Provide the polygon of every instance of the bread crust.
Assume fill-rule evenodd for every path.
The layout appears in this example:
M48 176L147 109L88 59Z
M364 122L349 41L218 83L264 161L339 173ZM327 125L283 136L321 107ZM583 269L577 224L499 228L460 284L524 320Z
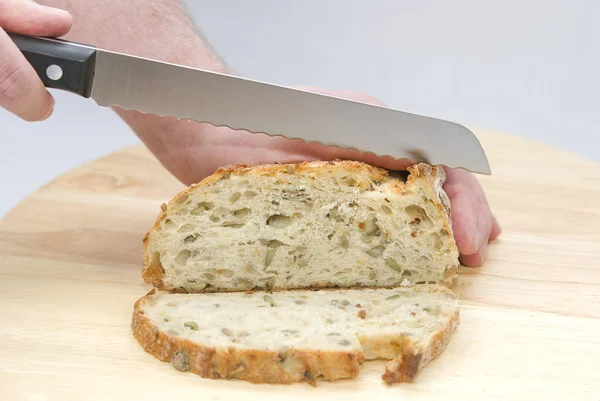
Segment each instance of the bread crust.
M420 346L411 345L406 347L398 356L387 364L385 372L382 375L382 380L389 384L401 382L413 382L414 379L429 362L441 354L449 343L453 334L460 322L460 314L458 308L456 312L443 328L436 333L428 344L424 344Z
M163 362L170 362L177 370L192 372L204 378L215 379L241 379L252 383L287 384L304 381L316 387L318 378L328 381L355 378L359 373L360 366L366 359L364 351L308 351L289 349L284 352L264 350L208 347L171 335L160 330L145 316L142 307L145 302L150 302L157 290L153 289L135 302L131 323L133 334L144 350ZM403 382L412 382L426 364L443 352L459 322L458 308L449 321L434 334L428 343L416 343L408 337L403 336L371 342L370 347L377 347L377 353L394 359L386 365L386 369L381 378L388 384ZM451 290L433 285L422 285L419 290L423 292L442 292L457 297Z
M359 370L359 366L364 360L363 352L320 352L289 349L284 352L263 350L207 347L173 336L161 331L151 323L140 308L156 291L154 289L135 303L131 324L133 334L145 351L164 362L170 362L177 370L193 372L204 378L217 379L239 379L255 383L286 384L297 382L307 382L314 386L319 378L330 381L357 377ZM173 362L174 357L182 356L185 362Z
M322 176L341 170L346 173L366 176L366 180L361 180L357 186L368 186L370 182L376 182L382 184L388 184L391 192L399 196L419 184L425 191L430 199L435 200L434 205L445 217L443 224L443 229L447 230L453 242L453 230L451 222L451 212L450 201L442 188L446 178L445 170L441 167L423 163L418 163L408 167L408 177L405 182L392 176L388 170L377 167L362 162L337 160L335 161L319 161L284 164L266 164L257 166L245 164L223 167L200 182L192 185L175 195L169 203L161 205L161 210L152 227L147 231L142 240L144 249L143 254L144 264L141 274L145 283L150 284L161 290L178 291L178 289L166 286L163 282L165 271L158 260L156 261L149 246L151 236L165 221L168 208L186 201L189 194L197 189L211 186L223 179L228 179L231 175L251 177L260 176L290 175L288 174ZM459 263L457 257L455 272L447 277L439 284L449 287L457 275ZM314 288L332 288L334 284L326 282L316 284ZM212 292L211 286L205 288L202 292Z
M244 164L223 167L197 184L192 185L177 194L166 204L161 205L161 210L153 225L143 236L144 264L142 271L143 280L156 288L135 302L131 323L133 334L145 351L162 361L169 362L178 370L192 372L204 378L217 379L239 379L254 383L266 383L289 384L296 382L306 382L314 386L319 378L329 381L356 377L363 362L377 354L390 361L381 377L388 384L413 381L425 365L442 353L459 323L459 310L424 343L401 335L371 339L364 343L362 350L344 351L305 351L291 349L280 351L205 346L162 331L145 316L142 307L159 290L181 292L186 290L166 286L163 282L165 271L158 256L153 253L150 244L152 235L167 220L167 210L186 201L189 194L197 189L211 186L232 176L284 176L290 174L318 177L341 172L354 175L358 181L357 185L365 190L372 183L388 186L386 190L396 195L401 195L416 186L423 190L426 196L443 215L443 227L453 239L450 202L442 187L446 178L445 169L420 162L408 168L408 177L404 180L396 178L387 170L360 162L335 160L286 164L250 165ZM456 296L452 291L443 287L421 285L417 291L447 293ZM316 283L312 288L293 288L297 291L310 291L336 287L335 282ZM449 287L458 273L458 258L456 264L457 269L439 284ZM208 287L200 292L212 292L212 288ZM279 288L275 292L288 290Z

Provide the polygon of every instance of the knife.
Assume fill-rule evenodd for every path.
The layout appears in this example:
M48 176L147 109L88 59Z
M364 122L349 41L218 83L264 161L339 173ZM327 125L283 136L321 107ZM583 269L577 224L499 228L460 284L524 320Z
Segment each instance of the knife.
M86 98L92 98L98 105L107 107L114 106L162 116L171 116L184 120L192 120L249 132L296 139L393 158L463 169L482 174L491 174L489 163L483 148L474 134L464 126L448 121L404 112L393 109L243 78L105 50L93 46L57 39L22 35L8 32L9 35L36 71L46 87L67 91Z

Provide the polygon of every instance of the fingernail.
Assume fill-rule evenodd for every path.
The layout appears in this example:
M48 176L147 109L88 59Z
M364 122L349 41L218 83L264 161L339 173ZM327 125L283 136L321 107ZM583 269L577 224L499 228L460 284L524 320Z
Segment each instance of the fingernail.
M61 9L53 7L43 5L39 5L42 7L46 10L54 13L66 16L70 16L70 14L68 11Z
M43 121L47 119L53 114L54 104L53 104L46 115L39 120L42 121Z

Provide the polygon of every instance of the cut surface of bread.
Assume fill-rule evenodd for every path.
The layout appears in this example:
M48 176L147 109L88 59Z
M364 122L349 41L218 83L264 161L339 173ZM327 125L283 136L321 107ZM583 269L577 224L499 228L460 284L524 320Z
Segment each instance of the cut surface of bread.
M359 162L346 161L326 162L321 161L279 165L239 166L221 169L211 176L176 195L168 204L164 204L154 226L144 237L145 265L141 273L145 281L162 290L189 292L214 292L316 288L396 287L424 283L450 285L458 270L458 253L451 226L449 201L442 187L445 177L444 169L426 164L418 164L408 168L407 174L396 174Z
M386 383L412 381L426 364L443 352L459 321L458 299L452 291L443 286L424 284L409 288L381 289L335 289L308 291L296 290L277 292L180 294L156 290L139 299L135 305L131 324L134 335L146 351L162 361L170 362L176 370L192 372L206 378L235 378L256 383L289 383L307 381L314 385L317 379L334 380L358 376L360 364L365 360L380 359L390 360L382 377Z

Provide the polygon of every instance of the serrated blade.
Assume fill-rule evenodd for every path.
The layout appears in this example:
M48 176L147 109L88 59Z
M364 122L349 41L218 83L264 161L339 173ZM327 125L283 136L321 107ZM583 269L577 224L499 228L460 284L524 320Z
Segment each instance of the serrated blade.
M472 132L459 124L373 105L208 71L97 49L95 72L91 96L101 106L112 106L165 116L169 116L270 135L275 135L349 149L416 162L420 161L487 174L491 173L487 158L478 140Z

